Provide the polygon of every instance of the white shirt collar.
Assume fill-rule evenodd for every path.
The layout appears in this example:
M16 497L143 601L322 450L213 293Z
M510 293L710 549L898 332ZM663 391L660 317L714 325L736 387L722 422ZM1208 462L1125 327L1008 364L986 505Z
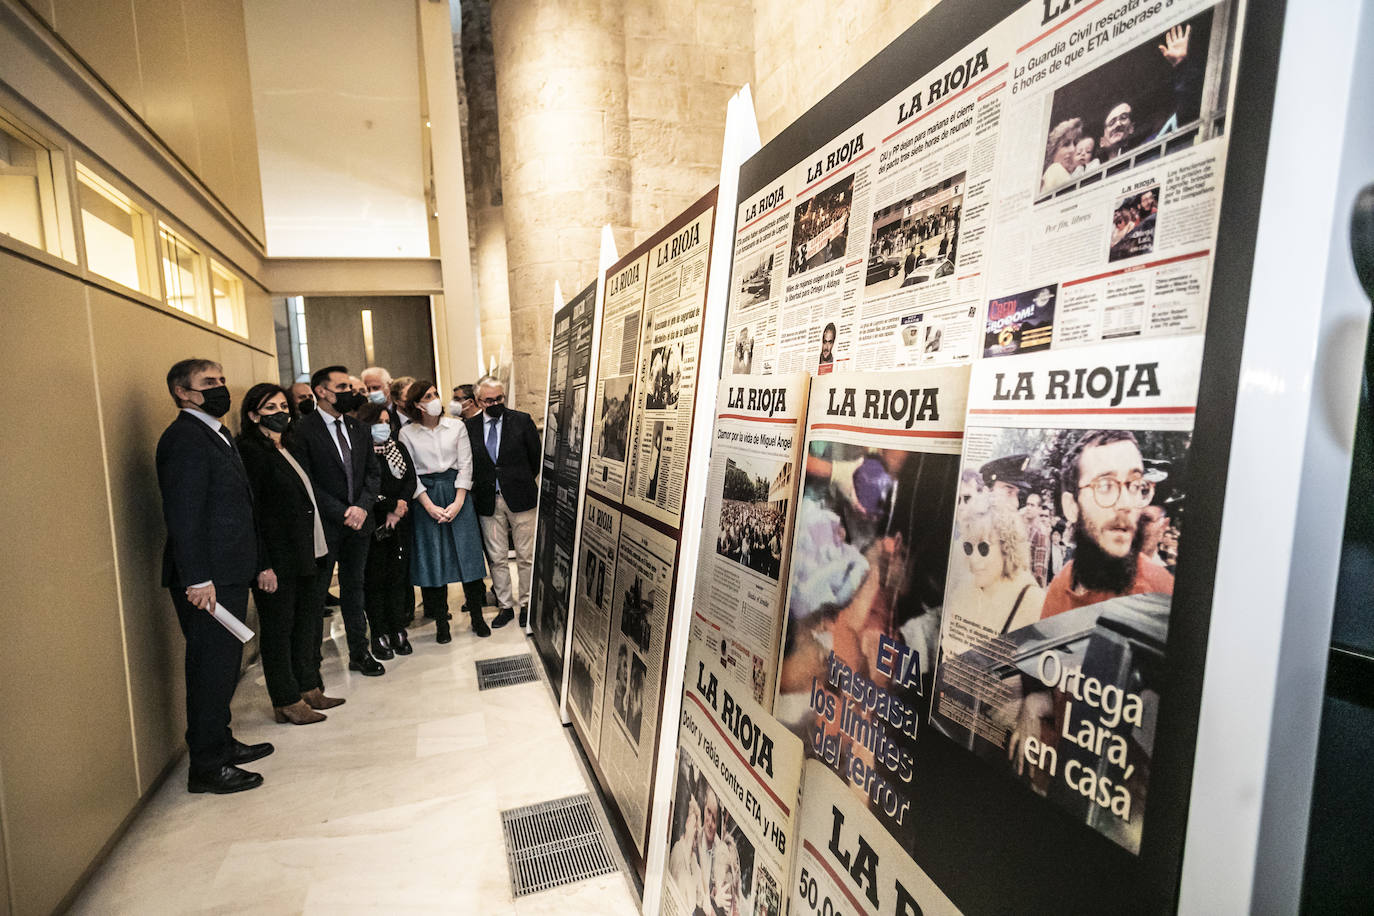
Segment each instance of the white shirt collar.
M222 421L195 407L182 407L181 410L195 417L217 433L221 433Z

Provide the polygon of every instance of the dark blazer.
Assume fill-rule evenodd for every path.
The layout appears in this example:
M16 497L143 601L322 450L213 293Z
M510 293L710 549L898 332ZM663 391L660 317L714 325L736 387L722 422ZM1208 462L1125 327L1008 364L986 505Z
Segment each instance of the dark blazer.
M260 434L252 433L238 438L240 453L252 487L260 542L264 551L261 564L272 569L279 577L313 575L315 570L314 537L314 507L309 493L299 475L275 446Z
M395 477L382 456L377 456L380 478L379 494L373 509L374 522L379 526L383 525L387 516L395 507L399 498L411 504L408 509L414 509L414 496L417 486L417 479L413 458L403 443L395 441L405 459L407 467L406 472L399 478ZM403 521L410 519L409 512Z
M371 511L376 500L379 483L379 468L374 454L369 430L353 417L346 416L342 418L349 437L353 469L353 491L349 493L344 469L334 437L334 419L318 409L295 422L288 446L312 481L326 537L332 549L350 530L344 524L345 511L351 506L358 506L368 514L361 533L370 534L372 527Z
M223 436L192 415L182 410L161 436L156 451L156 467L167 530L162 579L163 586L189 586L208 581L220 586L249 586L261 569L252 493L247 473L234 448Z
M497 462L492 462L485 445L485 412L465 420L472 450L474 468L472 494L477 514L490 517L495 511L496 484L499 479L501 493L511 511L521 512L536 508L538 496L536 480L541 466L542 452L540 436L529 414L508 408L503 415L501 438Z

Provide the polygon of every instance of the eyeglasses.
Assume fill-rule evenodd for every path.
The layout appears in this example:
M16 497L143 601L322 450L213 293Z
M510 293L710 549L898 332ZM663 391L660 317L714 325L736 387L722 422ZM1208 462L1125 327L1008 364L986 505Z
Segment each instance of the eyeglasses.
M1138 508L1149 504L1156 490L1153 482L1140 477L1123 482L1114 477L1102 476L1086 485L1080 486L1077 490L1091 489L1095 501L1100 508L1109 509L1116 507L1124 489L1128 495L1127 504L1128 508Z
M977 551L981 557L987 557L990 552L990 544L986 541L979 541L976 546ZM975 546L972 542L964 541L962 546L966 556L972 556L974 552Z
M500 395L493 398L483 398L477 402L483 406L492 406L504 403L506 399L504 395Z

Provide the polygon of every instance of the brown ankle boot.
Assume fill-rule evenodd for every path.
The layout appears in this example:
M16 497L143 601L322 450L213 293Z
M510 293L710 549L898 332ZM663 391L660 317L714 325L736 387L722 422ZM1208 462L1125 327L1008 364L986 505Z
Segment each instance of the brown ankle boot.
M280 724L306 725L324 721L328 717L312 709L303 698L288 706L274 708L276 722Z
M326 696L321 688L315 688L302 694L302 699L311 709L320 710L333 708L346 703L345 699Z

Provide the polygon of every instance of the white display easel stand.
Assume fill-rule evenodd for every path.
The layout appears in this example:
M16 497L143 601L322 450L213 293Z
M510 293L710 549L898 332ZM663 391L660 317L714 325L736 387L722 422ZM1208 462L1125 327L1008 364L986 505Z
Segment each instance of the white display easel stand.
M684 671L705 503L720 364L724 343L740 165L762 147L750 88L747 84L728 103L708 277L708 290L702 328L688 478L686 486L673 617L663 692L662 714L649 824L642 912L648 916L659 915L668 841Z

